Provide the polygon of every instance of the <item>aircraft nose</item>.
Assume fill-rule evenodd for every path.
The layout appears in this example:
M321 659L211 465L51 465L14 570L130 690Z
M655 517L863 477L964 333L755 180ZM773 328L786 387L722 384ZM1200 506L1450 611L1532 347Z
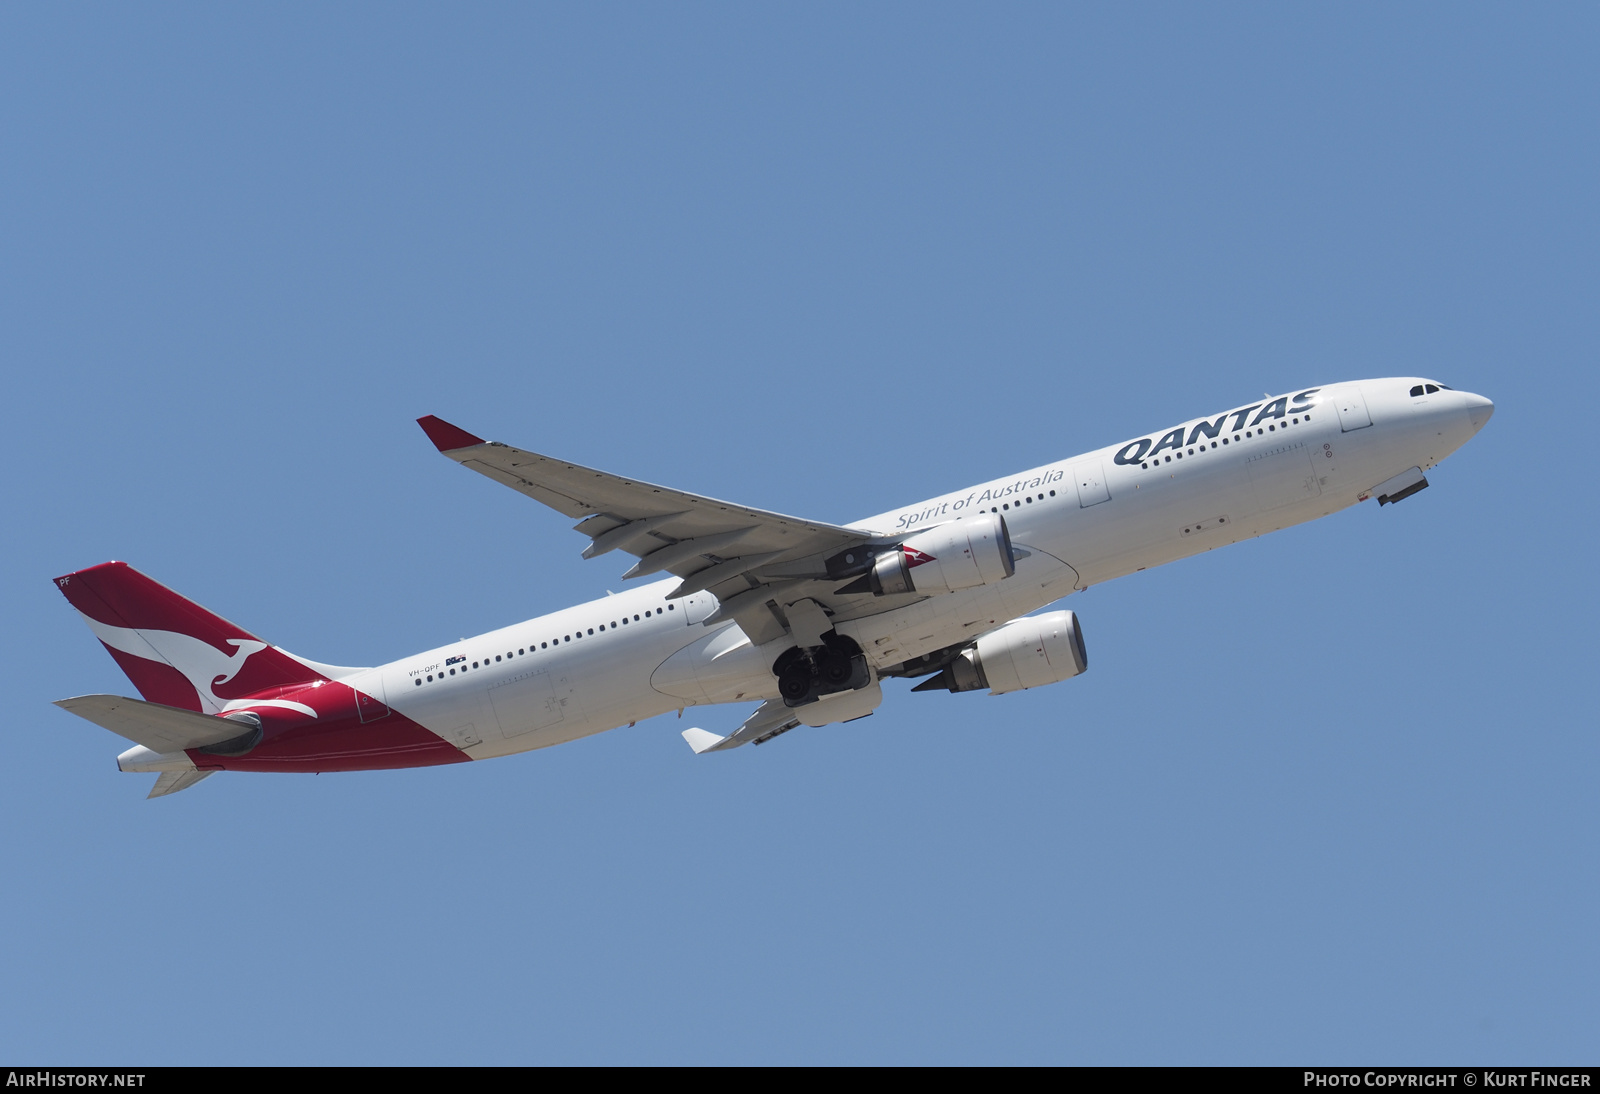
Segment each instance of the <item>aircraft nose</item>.
M1464 398L1471 423L1475 432L1480 431L1494 413L1495 407L1491 400L1473 393L1463 392Z

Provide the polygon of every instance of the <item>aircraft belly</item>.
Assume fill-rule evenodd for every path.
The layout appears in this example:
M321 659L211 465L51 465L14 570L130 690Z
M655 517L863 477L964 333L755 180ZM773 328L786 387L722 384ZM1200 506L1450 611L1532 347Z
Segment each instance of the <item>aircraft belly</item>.
M770 670L771 663L787 646L787 636L761 647L754 646L737 624L729 624L699 639L668 657L655 669L650 678L650 687L661 695L692 704L730 702L777 696L776 681Z

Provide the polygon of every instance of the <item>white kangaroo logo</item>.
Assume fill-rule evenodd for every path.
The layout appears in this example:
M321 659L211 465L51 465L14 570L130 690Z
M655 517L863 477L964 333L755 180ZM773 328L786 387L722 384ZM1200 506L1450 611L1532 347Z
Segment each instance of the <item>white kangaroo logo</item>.
M318 713L307 705L287 700L227 700L216 695L213 689L237 676L250 656L268 647L267 643L251 639L226 639L236 650L232 655L224 654L207 642L183 633L160 630L121 628L102 623L84 615L85 621L100 640L114 649L145 659L169 664L183 674L195 689L202 705L211 715L247 706L275 706L299 711L316 718Z

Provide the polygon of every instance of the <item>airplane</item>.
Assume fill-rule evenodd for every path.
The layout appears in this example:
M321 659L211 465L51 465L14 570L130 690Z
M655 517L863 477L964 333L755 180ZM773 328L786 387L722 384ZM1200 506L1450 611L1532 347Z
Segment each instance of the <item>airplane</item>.
M721 735L695 726L681 733L696 755L765 743L794 729L855 721L879 708L885 678L919 679L912 691L1013 693L1073 678L1088 668L1083 634L1073 610L1039 611L1088 586L1335 513L1372 498L1387 507L1428 487L1426 473L1479 432L1495 410L1491 400L1423 378L1386 378L1300 389L846 524L803 519L674 490L479 438L434 416L417 420L440 453L563 514L587 540L585 559L619 551L636 559L622 578L657 578L645 585L371 668L340 667L298 657L211 613L122 562L107 562L54 580L143 698L96 693L55 704L136 743L117 758L121 771L158 773L150 798L181 791L218 771L324 772L414 767L485 759L547 747L695 706L759 703L737 727Z

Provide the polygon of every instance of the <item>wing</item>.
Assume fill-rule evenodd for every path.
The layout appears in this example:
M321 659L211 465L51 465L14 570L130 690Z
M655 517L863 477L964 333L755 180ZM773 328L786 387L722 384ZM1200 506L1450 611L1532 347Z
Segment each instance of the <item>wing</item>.
M712 620L734 618L758 646L790 630L787 607L811 598L835 619L856 618L897 607L922 597L882 597L836 593L842 581L861 571L870 549L895 541L867 530L800 519L638 481L476 437L434 416L417 420L430 439L444 455L567 516L581 519L575 528L592 540L582 554L589 559L618 549L639 559L624 575L625 579L669 572L683 579L669 596L675 598L708 589L721 603Z

